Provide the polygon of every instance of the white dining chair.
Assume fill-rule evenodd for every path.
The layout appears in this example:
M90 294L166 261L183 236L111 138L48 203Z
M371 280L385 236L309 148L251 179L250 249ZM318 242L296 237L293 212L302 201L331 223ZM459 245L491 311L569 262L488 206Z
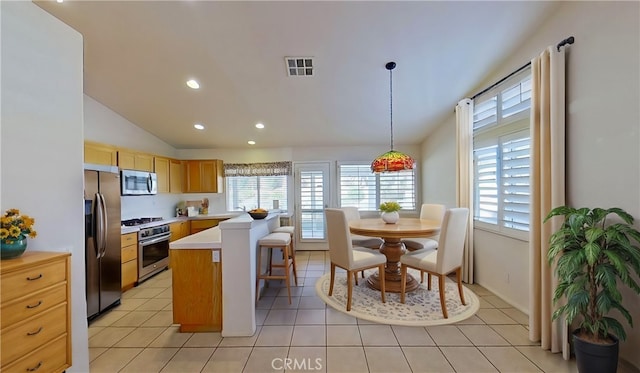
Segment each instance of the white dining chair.
M351 234L351 238L353 246L370 249L379 249L384 242L381 238L377 237L372 237L361 235ZM339 208L344 211L348 222L360 219L359 211L357 207L350 206L349 206ZM363 270L361 273L362 278L366 277ZM358 285L357 276L355 277L356 285Z
M352 279L360 271L371 268L378 268L381 287L381 300L385 304L385 280L384 278L386 259L385 255L376 250L372 250L363 248L360 250L353 246L351 237L345 212L341 209L326 208L325 210L327 229L327 234L331 266L329 296L332 296L334 284L336 267L339 267L347 271L347 301L346 310L350 312L352 299L353 285Z
M438 250L422 250L418 252L412 252L402 255L400 259L401 267L401 295L400 299L401 303L405 303L406 278L407 268L413 268L428 273L428 283L427 288L431 291L431 274L438 276L439 282L439 288L440 302L444 318L448 318L445 296L445 282L447 274L456 271L458 289L460 298L463 305L466 304L462 290L461 273L465 241L467 230L469 211L467 208L453 208L445 212L440 233L440 239L438 243Z
M407 249L408 250L414 252L420 250L436 250L438 247L439 233L429 237L416 237L401 239ZM441 225L446 209L445 205L439 204L422 204L420 215L420 219L425 219L437 221L439 225ZM420 283L424 283L424 273L422 270Z

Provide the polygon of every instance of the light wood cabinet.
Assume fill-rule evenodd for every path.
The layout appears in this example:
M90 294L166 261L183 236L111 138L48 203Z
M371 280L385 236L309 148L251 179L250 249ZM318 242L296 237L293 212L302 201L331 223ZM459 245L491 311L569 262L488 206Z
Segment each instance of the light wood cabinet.
M71 337L70 328L71 323L70 312L70 253L28 251L18 258L0 261L0 323L1 327L0 338L0 371L5 372L22 372L29 371L62 372L72 365Z
M138 246L137 233L133 232L121 235L121 265L122 269L121 276L121 286L123 291L127 290L135 286L138 279Z
M111 146L97 143L89 142L84 142L84 163L104 165L115 166L117 165L117 152L116 148Z
M170 242L180 239L187 236L191 234L190 230L191 222L189 221L180 221L169 224L171 235Z
M171 159L169 166L169 189L170 193L182 193L184 189L183 187L184 181L184 174L183 170L185 163L178 160Z
M151 172L154 172L154 157L149 154L141 153L125 150L120 149L118 152L118 167L121 169L128 169Z
M186 163L186 190L183 192L190 193L222 193L224 190L224 172L222 160L188 160Z
M221 250L199 249L173 249L171 255L173 306L173 323L180 324L180 332L196 332L221 331L222 323L222 294L221 261L213 262L213 253L217 252L216 256L220 258Z
M191 221L190 234L194 234L207 229L217 226L221 221L225 220L227 219L200 219Z
M170 161L168 158L158 157L154 157L154 168L157 175L157 193L170 193Z

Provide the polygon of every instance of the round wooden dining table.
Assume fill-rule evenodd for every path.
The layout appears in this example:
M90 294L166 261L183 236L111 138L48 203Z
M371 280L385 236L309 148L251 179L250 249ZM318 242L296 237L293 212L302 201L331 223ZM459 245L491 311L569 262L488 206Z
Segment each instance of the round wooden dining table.
M427 237L432 236L438 233L440 229L440 223L434 220L430 220L413 218L400 218L396 224L388 224L379 218L374 219L362 219L354 220L349 222L349 228L351 233L361 235L382 238L383 242L379 250L386 256L387 260L385 272L385 291L399 293L401 286L401 278L399 262L401 256L407 252L405 245L401 242L402 238L417 237ZM406 291L413 291L419 287L419 283L412 275L407 274L406 285ZM367 278L368 285L375 289L380 290L380 281L377 272Z

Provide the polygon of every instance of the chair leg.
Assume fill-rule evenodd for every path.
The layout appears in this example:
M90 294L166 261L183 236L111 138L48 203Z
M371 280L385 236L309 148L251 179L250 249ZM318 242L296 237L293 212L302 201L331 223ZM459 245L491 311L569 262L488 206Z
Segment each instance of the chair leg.
M427 287L430 292L431 288L431 275L429 272L427 275L427 279L428 283Z
M293 245L293 241L294 237L292 233L291 235L291 239L290 244L289 250L290 248L290 255L292 260L293 268L294 273L295 285L298 286L298 280L296 263L295 254L295 249Z
M420 273L421 280L420 281L421 284L424 283L424 274L425 272L421 270Z
M354 281L356 286L358 286L358 279L357 272L354 272Z
M386 265L382 264L379 267L379 275L381 290L381 295L382 303L386 303L385 296L385 291L386 293L385 286L385 266Z
M447 319L448 315L446 306L445 293L445 280L446 276L444 275L438 275L439 279L439 287L440 301L443 314L444 318Z
M349 312L351 310L352 290L353 286L352 279L352 271L347 271L347 281L348 291L347 306L346 310ZM357 275L357 273L354 274Z
M405 302L406 281L407 268L406 264L401 264L401 287L400 298L400 302L404 304Z
M291 305L290 276L290 269L289 255L288 246L284 246L282 250L283 250L284 267L285 271L285 278L288 294L289 305L290 303Z
M328 295L331 296L332 296L334 284L335 276L335 264L333 263L331 263L331 269L330 282L330 286Z
M256 301L257 303L260 297L260 295L259 288L261 272L261 261L262 251L260 247L258 250L257 275L256 278ZM265 283L266 285L266 281L265 279Z
M460 298L463 305L466 305L466 300L465 302L464 296L461 278L462 273L461 271L461 267L460 267L456 269L456 273L458 288Z

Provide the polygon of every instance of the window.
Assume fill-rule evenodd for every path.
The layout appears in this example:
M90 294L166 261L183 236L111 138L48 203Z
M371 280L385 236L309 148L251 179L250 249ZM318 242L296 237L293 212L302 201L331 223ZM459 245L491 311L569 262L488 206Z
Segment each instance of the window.
M362 211L377 211L381 202L390 201L398 201L404 210L416 211L416 196L415 170L408 170L396 172L375 174L371 172L370 164L339 164L339 186L340 206L356 206Z
M286 175L279 175L275 176L226 176L226 182L227 210L251 209L260 207L266 209L272 208L273 204L273 200L279 200L279 210L288 210L287 196L288 192Z
M530 150L529 113L531 93L531 83L530 70L528 69L494 90L476 99L474 103L474 191L475 197L474 218L478 227L491 230L521 239L527 239L529 230L530 192Z

